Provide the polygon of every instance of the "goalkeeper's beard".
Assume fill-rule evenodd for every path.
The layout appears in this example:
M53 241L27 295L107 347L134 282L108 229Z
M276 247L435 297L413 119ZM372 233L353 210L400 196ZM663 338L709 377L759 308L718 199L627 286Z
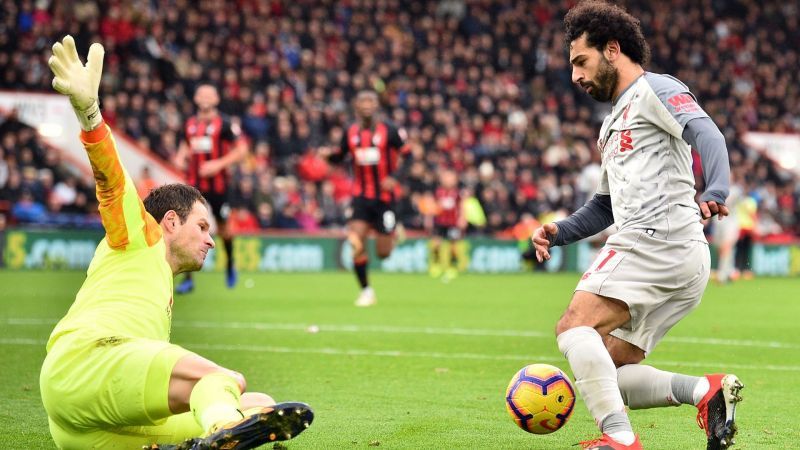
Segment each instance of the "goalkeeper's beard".
M206 254L199 258L196 253L191 251L184 247L173 244L170 249L175 258L178 262L178 269L176 273L193 272L201 269L205 260Z

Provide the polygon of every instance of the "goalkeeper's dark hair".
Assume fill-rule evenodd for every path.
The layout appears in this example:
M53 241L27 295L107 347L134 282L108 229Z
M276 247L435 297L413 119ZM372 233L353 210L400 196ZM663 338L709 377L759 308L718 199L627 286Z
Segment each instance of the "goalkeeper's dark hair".
M185 223L194 206L197 201L200 201L207 206L207 202L200 192L195 187L180 183L173 183L164 185L152 190L143 202L146 210L159 224L166 213L171 210L175 211L180 219L181 223Z
M649 62L650 56L650 50L642 31L640 21L619 6L596 0L582 2L569 10L564 19L565 31L565 39L567 47L586 32L588 45L602 51L608 42L614 40L618 42L622 53L626 55L634 62L643 66Z

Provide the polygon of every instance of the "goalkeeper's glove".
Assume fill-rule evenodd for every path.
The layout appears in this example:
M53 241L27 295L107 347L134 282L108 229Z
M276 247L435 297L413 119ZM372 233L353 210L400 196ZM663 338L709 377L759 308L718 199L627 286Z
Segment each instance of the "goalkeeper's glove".
M102 122L98 100L98 93L103 63L104 50L101 44L97 43L92 44L89 50L86 66L81 63L76 48L74 39L68 34L61 42L56 42L52 48L53 54L47 63L55 76L52 82L53 88L60 93L68 96L78 119L83 130L90 131L98 127Z

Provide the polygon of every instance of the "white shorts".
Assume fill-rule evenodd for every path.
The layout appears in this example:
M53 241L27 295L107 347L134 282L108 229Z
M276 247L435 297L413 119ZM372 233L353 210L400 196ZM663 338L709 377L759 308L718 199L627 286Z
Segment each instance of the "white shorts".
M616 233L609 238L597 257L576 287L576 291L585 291L620 300L628 305L631 317L628 323L615 330L611 334L640 348L648 354L672 327L699 304L708 281L710 270L710 255L707 243L693 240L669 241L653 237L643 230L631 230Z

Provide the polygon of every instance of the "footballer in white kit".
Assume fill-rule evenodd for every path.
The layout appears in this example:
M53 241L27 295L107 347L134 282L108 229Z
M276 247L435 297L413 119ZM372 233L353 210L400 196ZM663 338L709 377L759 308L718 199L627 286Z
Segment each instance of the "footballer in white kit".
M630 323L612 333L648 353L672 326L699 303L710 274L710 256L701 221L701 212L694 198L695 192L690 145L682 138L685 125L696 118L709 119L684 84L670 76L644 72L617 98L601 129L598 150L602 152L601 180L596 194L610 196L612 215L617 232L611 236L594 262L583 276L576 289L622 300L628 305L631 315ZM705 193L709 199L724 203L727 190L727 172L725 184L717 180ZM718 165L724 169L727 161Z
M539 262L550 258L549 247L569 244L616 225L616 230L579 282L568 307L556 326L557 343L574 373L575 384L603 436L581 443L584 449L643 449L639 436L634 434L625 407L636 409L691 404L697 407L698 424L705 430L707 450L729 448L736 432L735 413L742 385L734 374L714 374L701 377L666 372L641 363L669 330L699 304L709 277L710 255L700 219L727 216L726 200L730 174L725 139L685 84L670 76L644 71L649 58L649 50L638 20L616 5L589 0L572 7L564 19L573 82L598 101L612 103L612 111L602 124L598 144L602 159L600 183L593 198L566 219L537 228L532 238ZM701 156L706 187L696 203L691 148L695 148Z

